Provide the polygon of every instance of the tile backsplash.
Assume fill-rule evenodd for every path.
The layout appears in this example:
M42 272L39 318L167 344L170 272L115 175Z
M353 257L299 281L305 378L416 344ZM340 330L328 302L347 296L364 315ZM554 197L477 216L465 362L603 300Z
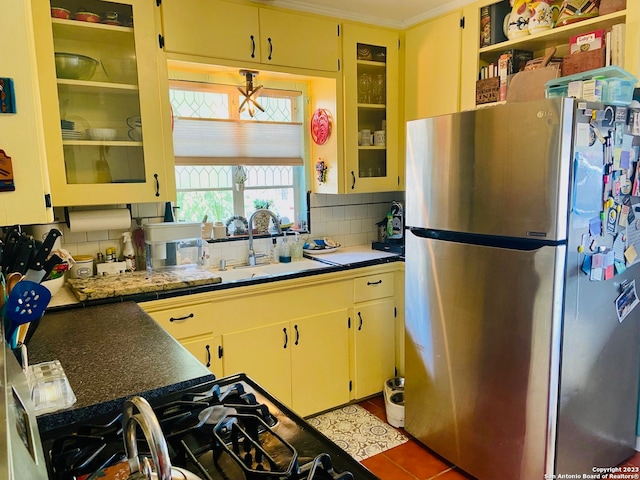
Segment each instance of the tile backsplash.
M377 239L377 230L376 223L385 218L392 201L404 202L404 192L385 192L381 193L338 195L310 194L310 233L302 235L301 241L310 238L330 237L345 246L368 244ZM115 247L119 259L122 248L121 242L123 230L110 230L87 232L70 232L64 221L64 210L56 208L53 213L59 222L55 226L63 232L62 247L74 255L91 255L95 257L99 251L104 253L108 247ZM240 241L221 241L208 244L210 261L214 266L221 258L231 262L245 262L248 255L248 240ZM164 203L145 203L131 205L132 223L132 231L139 225L163 221ZM268 253L271 247L271 238L255 239L254 248L257 253Z

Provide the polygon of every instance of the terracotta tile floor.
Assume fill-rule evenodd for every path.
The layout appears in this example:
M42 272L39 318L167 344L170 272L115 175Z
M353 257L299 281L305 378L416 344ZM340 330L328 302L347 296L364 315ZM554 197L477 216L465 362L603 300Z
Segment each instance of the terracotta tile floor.
M397 429L409 437L409 441L401 445L364 460L363 464L382 480L473 480L473 478L450 463L435 454L414 439L403 429ZM386 422L385 410L383 397L379 395L358 404ZM640 452L636 452L634 456L627 460L624 465L640 466Z

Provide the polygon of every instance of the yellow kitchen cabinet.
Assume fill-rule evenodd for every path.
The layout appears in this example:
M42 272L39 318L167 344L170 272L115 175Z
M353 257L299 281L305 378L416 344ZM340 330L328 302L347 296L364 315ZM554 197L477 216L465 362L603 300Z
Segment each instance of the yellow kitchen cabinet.
M262 284L250 285L141 303L141 307L148 313L170 334L188 349L218 376L243 372L248 374L301 415L310 415L380 391L385 379L394 374L397 345L403 341L394 337L398 328L393 319L397 305L403 305L396 297L402 294L402 263L392 263Z
M210 335L199 338L190 338L182 339L180 342L186 349L214 374L218 377L223 376L222 363L219 354L222 341L220 336L214 336Z
M223 335L223 353L222 362L225 375L229 375L242 372L247 374L288 406L292 406L291 359L291 330L289 322L282 322L277 324L265 326Z
M397 32L347 23L343 25L343 58L345 130L344 137L345 162L344 191L335 193L356 193L398 190L400 185L400 163L404 161L403 145L399 137L399 125L401 118L399 108L399 37Z
M251 61L260 61L258 9L253 6L218 0L163 0L160 6L162 21L163 47L166 52L215 58Z
M354 307L350 316L353 322L354 338L353 358L354 370L354 398L359 399L378 393L382 391L385 380L395 375L395 345L394 336L395 330L394 307L395 307L393 298L389 298L365 303Z
M352 376L354 380L354 398L358 399L381 392L385 380L395 375L396 357L395 335L396 325L395 319L396 311L395 291L396 281L394 272L382 272L354 278L354 306L350 311L353 347L352 352L352 363L353 367Z
M160 60L161 52L156 43L153 4L145 0L110 2L99 0L58 0L54 5L71 11L71 19L51 18L49 0L33 0L34 31L37 45L38 77L42 94L42 110L45 121L45 139L53 204L57 206L152 202L175 199L175 177L172 158L171 116L166 86L166 63ZM79 79L57 68L54 52L88 56L98 62L94 72ZM113 24L96 23L73 20L73 16L80 8L103 15L108 12L117 17Z
M172 299L158 302L147 302L141 305L149 315L217 376L222 376L223 372L221 358L221 350L222 346L221 337L213 334L215 315L212 303L208 301L201 303L189 303L182 301Z
M2 59L0 63L0 77L12 79L14 84L15 102L16 109L12 113L5 103L6 110L0 113L0 148L11 161L15 191L0 191L0 225L39 223L45 223L53 221L53 209L46 203L50 193L47 169L43 119L40 107L41 100L39 87L37 81L36 46L31 25L31 0L14 0L10 2L4 2L2 7L3 33ZM8 95L4 96L3 103L7 101ZM3 172L2 180L8 178ZM5 164L3 170L8 171Z
M460 109L460 84L462 33L461 22L464 15L462 9L458 9L407 29L405 40L406 69L405 78L405 117L406 121L455 112Z
M217 0L163 0L160 6L161 10L164 50L169 53L230 60L326 71L339 71L339 31L337 22L321 17L258 7L254 5Z
M304 416L349 402L349 361L348 318L347 309L343 309L249 330L223 335L223 366L225 374L244 372L277 396L299 414Z
M340 49L339 26L338 22L318 16L305 15L269 9L260 8L259 12L261 39L261 62L264 64L295 67L305 69L337 72L339 68Z

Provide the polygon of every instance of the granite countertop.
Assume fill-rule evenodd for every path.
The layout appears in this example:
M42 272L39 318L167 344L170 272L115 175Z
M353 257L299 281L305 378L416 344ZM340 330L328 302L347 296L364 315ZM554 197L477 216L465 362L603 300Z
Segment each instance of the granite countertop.
M38 416L39 430L44 432L63 425L102 414L120 410L125 399L138 394L151 399L213 379L213 374L166 332L133 301L57 312L50 312L45 315L28 346L30 364L59 360L68 378L77 400L70 409Z
M221 278L211 271L197 268L180 267L178 268L151 272L143 271L112 275L95 276L90 278L76 279L68 279L67 283L79 301L108 298L162 291L216 284L221 282Z

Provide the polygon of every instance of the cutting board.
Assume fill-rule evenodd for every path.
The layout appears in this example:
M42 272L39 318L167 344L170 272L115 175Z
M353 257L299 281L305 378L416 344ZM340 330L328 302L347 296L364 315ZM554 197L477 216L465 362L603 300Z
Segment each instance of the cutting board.
M537 69L519 72L512 77L507 92L506 102L521 102L545 98L545 86L546 82L559 76L559 70L556 66L537 68Z

